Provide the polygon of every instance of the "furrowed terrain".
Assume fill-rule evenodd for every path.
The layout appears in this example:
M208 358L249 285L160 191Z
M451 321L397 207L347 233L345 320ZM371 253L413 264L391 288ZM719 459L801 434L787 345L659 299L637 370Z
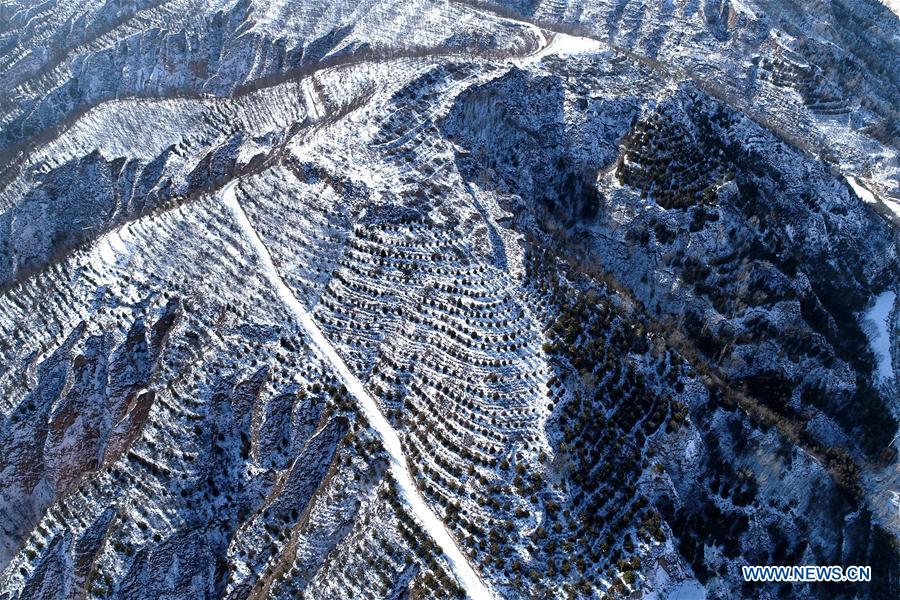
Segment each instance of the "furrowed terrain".
M649 2L314 0L261 2L5 0L0 7L0 345L0 598L891 598L900 595L900 377L900 161L900 18L873 0ZM870 584L744 584L741 565L872 565Z

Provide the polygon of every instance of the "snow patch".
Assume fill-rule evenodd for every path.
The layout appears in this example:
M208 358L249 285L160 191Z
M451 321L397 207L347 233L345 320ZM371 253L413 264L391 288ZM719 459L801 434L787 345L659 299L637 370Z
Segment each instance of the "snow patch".
M881 3L891 10L894 14L900 17L900 0L881 0Z
M870 190L864 187L855 177L847 175L846 179L857 195L867 204L878 204L879 201ZM885 199L880 202L900 218L900 204L887 199Z
M544 31L537 26L533 26L540 41L538 50L520 62L527 64L537 62L546 56L555 55L563 57L585 53L599 52L604 49L604 45L599 41L589 38L559 33L554 33L552 38L548 41Z
M871 347L876 357L876 380L886 380L894 377L891 356L891 342L889 316L896 299L896 293L890 289L876 296L873 306L864 313L862 317L863 328L869 339Z
M321 119L325 112L320 107L317 97L317 93L313 87L311 79L305 79L301 85L303 91L305 103L308 109L308 113L316 120Z
M567 56L585 53L598 52L602 50L603 46L599 41L589 38L559 33L557 33L549 46L550 53L562 56Z
M97 245L97 250L101 259L105 264L112 265L116 264L119 258L130 254L129 248L122 238L119 230L115 230L104 236Z
M668 573L660 567L657 567L655 574L658 579L653 587L657 588L644 595L644 600L705 600L707 597L707 592L703 585L693 579L688 579L673 583Z
M872 204L876 203L877 201L873 194L866 188L853 176L845 176L848 182L855 192L864 202Z

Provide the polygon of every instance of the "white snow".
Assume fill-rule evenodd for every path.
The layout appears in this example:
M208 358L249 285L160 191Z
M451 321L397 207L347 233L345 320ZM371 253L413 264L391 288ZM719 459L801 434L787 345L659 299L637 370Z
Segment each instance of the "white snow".
M873 306L865 312L862 319L863 323L863 328L866 332L877 361L876 372L876 378L882 380L891 379L894 375L891 357L891 345L889 316L896 299L895 291L887 290L876 296Z
M707 596L706 588L697 581L692 579L679 582L673 585L668 575L661 567L657 567L656 574L659 580L654 587L658 587L644 595L644 600L705 600Z
M323 116L324 111L320 109L319 103L317 99L317 93L313 87L311 78L308 78L303 81L302 86L305 102L309 112L315 120L319 120Z
M865 202L869 204L877 204L879 201L870 190L865 187L854 177L848 175L846 178L848 182L859 197ZM900 218L900 204L884 198L881 203L893 212Z
M563 56L569 56L577 54L596 52L603 50L603 46L599 41L589 38L560 33L556 33L548 48L548 53Z
M307 334L315 351L330 363L349 392L356 400L362 413L379 436L390 458L390 469L402 496L425 529L442 550L451 567L470 598L477 600L494 597L471 566L451 536L445 525L435 514L420 495L409 472L398 434L383 415L377 403L368 393L361 382L351 371L332 345L324 336L316 322L283 281L274 264L267 248L250 222L235 196L236 180L226 184L221 193L222 201L235 218L237 225L253 247L263 271L278 296L292 312Z
M533 53L518 62L525 64L539 62L543 57L555 54L563 57L583 53L600 52L604 47L602 43L594 39L555 32L549 42L544 30L537 26L529 23L516 21L518 23L531 26L539 39L539 48Z
M128 256L130 253L128 246L123 239L121 235L122 231L118 229L108 233L101 238L96 246L96 250L99 254L102 261L108 265L112 265L117 263L120 257Z
M867 188L863 187L855 177L847 175L846 178L848 182L856 193L864 202L872 204L877 202L874 196Z

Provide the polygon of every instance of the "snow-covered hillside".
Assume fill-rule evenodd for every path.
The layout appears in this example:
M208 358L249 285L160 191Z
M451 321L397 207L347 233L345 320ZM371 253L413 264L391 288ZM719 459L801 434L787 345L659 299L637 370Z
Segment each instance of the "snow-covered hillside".
M549 0L218 0L0 0L0 314L0 598L888 598L900 589L898 422L900 418L900 218L900 19L877 0L680 2ZM872 565L873 581L865 586L748 584L739 569L746 565Z

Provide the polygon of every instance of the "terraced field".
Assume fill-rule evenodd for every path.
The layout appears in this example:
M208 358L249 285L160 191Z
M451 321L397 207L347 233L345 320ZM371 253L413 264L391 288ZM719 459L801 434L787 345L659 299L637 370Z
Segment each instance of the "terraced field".
M775 6L761 0L743 3L294 1L58 1L0 3L0 71L9 88L0 97L0 497L0 598L706 598L888 598L900 585L897 511L898 309L880 306L875 330L865 315L900 291L897 221L897 18L868 0ZM872 564L873 582L862 586L745 584L742 564Z

